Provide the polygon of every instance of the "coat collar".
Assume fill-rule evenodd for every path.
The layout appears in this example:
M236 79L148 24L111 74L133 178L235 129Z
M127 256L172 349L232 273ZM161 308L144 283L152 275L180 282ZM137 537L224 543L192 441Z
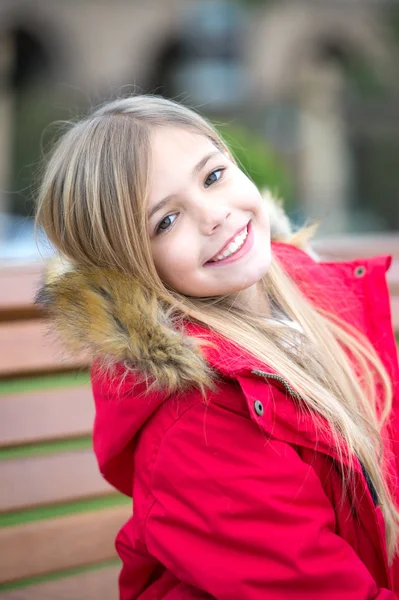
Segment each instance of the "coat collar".
M375 311L385 318L386 309L389 308L389 296L386 284L386 273L392 261L392 256L387 255L344 261L319 261L305 250L288 243L275 241L272 245L272 253L304 294L315 306L331 312L357 328L368 337L373 337L376 331L375 324L371 328L371 322L377 318L372 313L371 300L375 300ZM267 371L271 374L278 373L268 365L263 363L241 349L209 332L206 328L190 322L185 329L189 335L206 337L215 343L215 347L205 348L204 352L208 362L225 376L232 377L241 374L248 374L254 371ZM379 343L377 339L373 341L378 348ZM384 355L384 348L379 347L380 352ZM388 371L390 366L386 360ZM385 334L384 342L388 341Z

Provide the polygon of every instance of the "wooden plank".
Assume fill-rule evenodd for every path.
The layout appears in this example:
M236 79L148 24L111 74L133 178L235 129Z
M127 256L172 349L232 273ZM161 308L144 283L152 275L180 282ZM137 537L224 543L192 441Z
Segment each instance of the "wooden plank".
M33 304L33 298L39 286L44 268L43 262L37 262L20 265L2 265L0 269L0 320L21 317L33 316L38 314L38 309Z
M315 251L323 255L331 257L331 259L344 260L349 260L364 257L369 257L384 254L391 254L395 259L399 259L399 237L396 232L395 234L365 234L357 236L342 236L326 237L311 242L312 247L314 247Z
M40 284L46 265L44 261L39 261L24 264L0 266L0 320L3 314L7 319L14 312L32 312L32 306L33 298ZM382 234L346 235L326 237L312 241L312 245L317 252L332 259L345 260L382 254L392 254L395 259L399 259L399 235L390 233ZM33 314L38 314L37 308L33 307Z
M395 332L399 334L399 296L398 296L391 298L391 306L392 318L393 328Z
M21 394L11 394L0 397L0 447L75 437L90 435L94 418L94 404L90 384L73 387L38 391Z
M105 481L99 472L96 460L92 449L68 452L51 455L36 456L25 458L18 458L0 461L0 478L1 484L0 511L6 511L59 502L65 502L73 499L96 496L114 492L113 488Z
M0 320L9 320L16 317L37 316L41 313L33 304L33 298L39 286L45 267L42 262L23 265L0 267ZM387 276L399 286L399 236L395 234L375 235L368 234L360 236L341 236L312 241L312 244L316 251L327 260L348 260L363 257L368 257L380 254L393 254L394 262Z
M132 514L132 508L129 504L117 507L71 515L55 519L47 519L26 524L7 527L0 530L0 583L10 582L23 578L55 572L60 570L69 569L115 558L116 554L114 543L117 532Z
M38 373L46 373L61 370L67 370L79 368L88 363L84 358L69 354L64 350L61 344L54 336L49 334L49 324L44 320L33 320L31 321L19 321L8 323L0 323L0 376L14 376L19 374Z
M108 567L89 571L75 575L61 578L43 583L40 583L0 593L0 600L101 600L118 600L119 596L118 585L118 579L120 570L120 566L112 566Z
M399 296L399 260L392 263L387 273L387 279L391 294L394 296Z

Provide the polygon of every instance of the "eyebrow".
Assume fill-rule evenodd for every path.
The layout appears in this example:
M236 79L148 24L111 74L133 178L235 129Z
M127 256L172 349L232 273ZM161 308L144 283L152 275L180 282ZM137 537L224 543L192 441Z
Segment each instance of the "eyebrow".
M209 160L215 156L220 154L219 150L213 151L204 156L193 168L191 174L193 180L197 174L198 175L205 166ZM149 220L154 214L160 210L168 203L172 196L171 194L153 206L148 215Z

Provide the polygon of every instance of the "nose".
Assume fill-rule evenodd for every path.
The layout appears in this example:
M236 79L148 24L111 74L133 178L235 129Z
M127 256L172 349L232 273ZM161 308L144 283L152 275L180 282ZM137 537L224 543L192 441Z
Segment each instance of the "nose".
M205 235L211 235L231 216L231 212L229 207L213 198L206 202L202 202L200 206L197 207L197 217L201 232Z

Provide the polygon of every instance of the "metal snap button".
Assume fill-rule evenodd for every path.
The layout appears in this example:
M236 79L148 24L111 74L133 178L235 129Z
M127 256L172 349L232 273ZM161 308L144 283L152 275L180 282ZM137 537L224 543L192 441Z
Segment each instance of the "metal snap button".
M262 416L264 413L264 408L262 402L261 402L258 400L257 399L254 403L254 409L256 413L258 416Z
M354 275L357 277L362 277L364 276L366 272L366 268L363 266L357 266L354 271Z

